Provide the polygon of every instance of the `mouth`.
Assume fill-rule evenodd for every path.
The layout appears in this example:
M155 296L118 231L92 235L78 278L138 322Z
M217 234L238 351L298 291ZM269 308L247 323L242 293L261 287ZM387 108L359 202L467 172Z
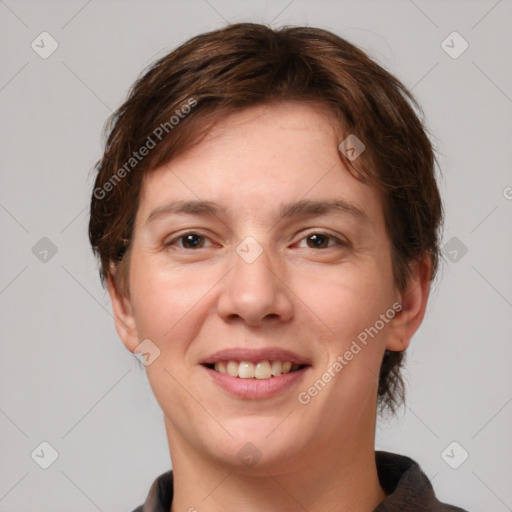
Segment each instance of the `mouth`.
M285 396L305 379L312 364L312 360L295 352L278 347L268 347L259 349L238 347L224 349L205 357L200 363L211 382L232 397L245 400L261 400L281 396Z
M271 360L264 360L256 362L248 361L239 361L231 359L218 361L214 363L202 363L205 367L216 372L235 378L243 379L264 380L274 379L280 376L300 371L311 365L305 364L300 364L289 361Z
M247 361L227 360L223 359L214 363L210 362L201 363L211 383L233 398L245 400L262 400L280 397L294 396L289 394L292 390L297 388L305 380L311 365L307 364L276 360L264 360L255 362Z

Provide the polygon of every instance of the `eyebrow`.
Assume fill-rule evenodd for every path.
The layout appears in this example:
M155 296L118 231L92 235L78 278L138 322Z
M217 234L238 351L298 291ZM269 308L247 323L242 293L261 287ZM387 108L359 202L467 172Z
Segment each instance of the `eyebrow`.
M315 200L304 199L294 202L280 205L278 216L280 220L323 215L336 211L349 215L360 222L369 221L368 215L361 209L341 199ZM146 225L158 219L172 215L186 214L221 217L226 214L226 209L215 202L199 200L176 200L156 208L150 213L145 222Z

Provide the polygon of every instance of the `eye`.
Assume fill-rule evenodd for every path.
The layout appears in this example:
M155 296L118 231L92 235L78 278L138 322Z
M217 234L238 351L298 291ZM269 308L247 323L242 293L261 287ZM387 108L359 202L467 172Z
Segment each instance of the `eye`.
M337 245L337 246L348 247L349 243L329 233L319 231L317 232L312 232L308 234L300 240L299 244L306 240L307 248L322 249L327 249ZM181 249L200 249L205 247L208 241L212 245L210 240L205 236L196 232L187 232L175 237L170 240L165 242L164 245L166 248L176 246Z
M311 232L301 239L301 242L306 239L307 246L308 248L325 249L332 247L328 242L334 242L334 244L339 246L348 247L349 245L347 242L343 241L329 233L323 232Z
M176 245L178 242L178 247L182 249L196 249L204 247L205 241L209 239L202 235L195 232L187 232L176 237L164 243L165 247L170 247Z

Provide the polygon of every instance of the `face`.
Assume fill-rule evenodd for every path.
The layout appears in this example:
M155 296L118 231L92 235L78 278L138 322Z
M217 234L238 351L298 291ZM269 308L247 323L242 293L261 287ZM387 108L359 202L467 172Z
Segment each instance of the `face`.
M384 220L382 199L375 189L352 176L340 160L334 120L324 109L294 102L252 107L228 116L197 147L146 175L136 219L130 259L129 298L121 299L110 285L115 313L127 328L117 328L127 348L132 351L144 340L149 339L161 353L146 369L153 392L163 411L172 454L186 451L221 464L243 467L243 449L260 458L257 467L277 471L304 464L333 452L373 441L379 368L385 348L405 349L410 333L405 326L411 317L397 305L403 299L393 280L390 243Z

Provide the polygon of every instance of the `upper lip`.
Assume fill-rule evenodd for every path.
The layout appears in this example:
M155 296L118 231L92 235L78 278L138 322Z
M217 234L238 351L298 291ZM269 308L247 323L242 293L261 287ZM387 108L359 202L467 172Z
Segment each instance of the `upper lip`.
M203 364L213 364L217 362L230 360L251 362L255 363L266 360L273 361L291 362L295 364L306 365L310 364L309 360L291 351L282 349L277 347L268 347L270 348L258 349L230 348L218 351L204 358L200 363Z

